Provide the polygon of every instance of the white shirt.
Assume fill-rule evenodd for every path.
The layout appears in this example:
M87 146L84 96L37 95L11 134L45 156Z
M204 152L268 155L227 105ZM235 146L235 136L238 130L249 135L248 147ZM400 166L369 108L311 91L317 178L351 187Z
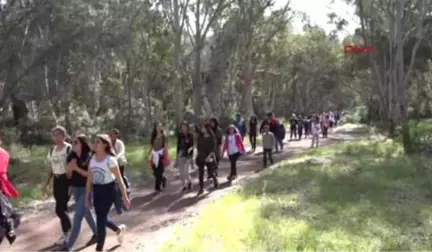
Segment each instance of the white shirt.
M93 184L99 184L97 185L107 184L111 183L115 181L115 177L112 171L112 169L118 167L118 164L116 158L112 156L108 156L105 160L98 162L95 157L96 156L93 156L90 161L89 166L89 170L91 171L93 179Z
M119 166L127 164L127 161L125 151L125 146L122 140L118 139L115 142L114 147L116 154L116 156Z
M239 152L239 150L237 146L236 141L235 135L229 135L228 138L228 154L231 155Z
M65 144L62 149L59 150L57 146L54 146L48 153L47 158L49 161L51 165L52 172L57 175L65 174L67 169L66 168L67 165L66 160L69 153L67 152L72 148L70 144L66 143Z
M319 134L321 129L321 127L320 123L312 122L311 125L311 133L317 135L315 134Z

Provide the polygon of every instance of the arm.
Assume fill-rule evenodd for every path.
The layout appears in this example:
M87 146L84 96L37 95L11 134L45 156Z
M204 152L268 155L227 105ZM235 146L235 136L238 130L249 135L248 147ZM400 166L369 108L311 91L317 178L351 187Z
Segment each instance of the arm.
M51 165L48 169L48 176L46 182L44 186L44 188L47 188L49 185L53 176L52 168ZM51 152L50 150L47 156L47 160L51 161Z
M194 147L194 138L192 134L190 134L189 137L188 153L189 156L192 152Z
M127 198L127 194L126 187L123 181L118 164L114 157L112 159L111 157L109 163L111 171L114 175L117 182L124 198Z
M90 198L90 195L92 191L92 187L93 175L91 172L88 172L87 180L86 185L86 197L85 195L86 202L89 202Z

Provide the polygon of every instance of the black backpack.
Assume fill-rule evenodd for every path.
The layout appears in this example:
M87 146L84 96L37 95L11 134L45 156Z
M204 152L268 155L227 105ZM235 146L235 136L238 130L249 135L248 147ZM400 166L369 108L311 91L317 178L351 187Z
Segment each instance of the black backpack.
M69 144L66 148L66 153L69 154L71 150L71 146ZM52 156L52 152L53 152L55 146L52 146L49 153L50 155L51 156Z

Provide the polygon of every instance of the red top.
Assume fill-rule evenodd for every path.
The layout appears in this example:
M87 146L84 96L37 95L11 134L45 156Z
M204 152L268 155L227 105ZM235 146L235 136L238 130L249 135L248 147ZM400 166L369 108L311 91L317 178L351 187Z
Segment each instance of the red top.
M235 134L236 145L239 150L242 154L246 152L243 143L241 135L238 133ZM224 153L228 148L228 135L225 139L222 151L222 156Z
M11 182L9 180L7 175L8 167L10 156L8 152L4 149L0 147L0 177L1 189L4 194L11 197L16 199L19 198L19 193L15 188Z

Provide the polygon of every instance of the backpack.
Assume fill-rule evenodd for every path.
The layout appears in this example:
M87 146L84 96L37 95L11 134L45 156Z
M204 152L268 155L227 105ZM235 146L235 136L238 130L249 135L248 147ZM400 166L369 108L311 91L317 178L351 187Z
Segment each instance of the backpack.
M69 154L71 151L71 147L69 144L66 148L66 154ZM55 146L52 146L49 153L50 155L51 156L52 156L52 152L53 152Z
M282 139L283 137L284 139L286 132L284 124L280 123L279 126L279 134Z

